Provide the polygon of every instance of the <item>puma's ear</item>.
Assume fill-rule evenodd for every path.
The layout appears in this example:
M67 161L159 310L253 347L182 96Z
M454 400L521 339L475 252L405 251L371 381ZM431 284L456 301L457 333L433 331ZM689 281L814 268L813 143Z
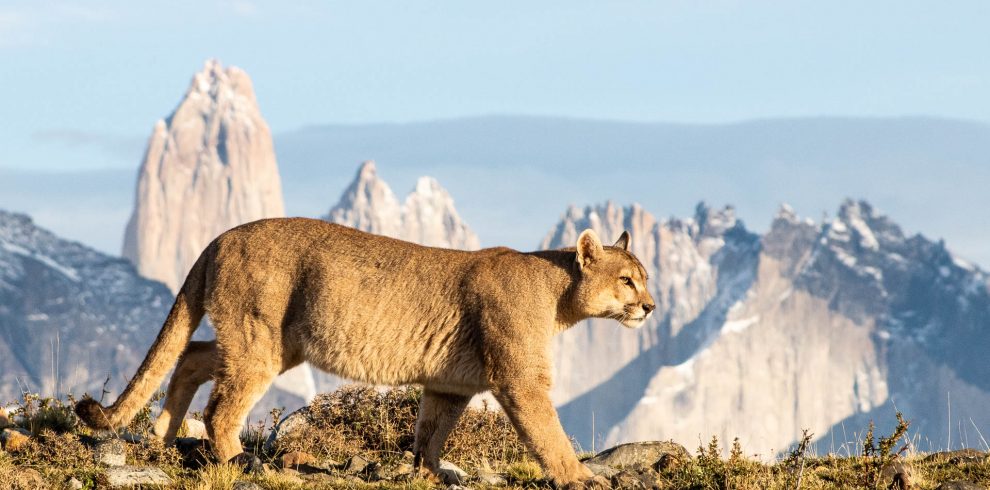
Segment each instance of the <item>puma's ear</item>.
M577 261L580 267L583 268L600 258L604 252L601 242L597 234L592 229L585 229L578 238L576 246L577 254Z
M623 249L627 251L629 250L630 240L630 235L627 231L623 231L618 239L613 246L614 247Z

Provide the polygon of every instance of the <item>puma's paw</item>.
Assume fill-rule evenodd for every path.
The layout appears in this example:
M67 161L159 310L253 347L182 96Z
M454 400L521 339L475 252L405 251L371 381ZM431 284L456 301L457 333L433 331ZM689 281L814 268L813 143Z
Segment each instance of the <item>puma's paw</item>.
M594 490L608 490L612 488L612 486L609 480L603 476L599 475L594 476L582 482L585 489Z
M609 480L605 477L596 475L579 481L571 482L557 487L564 490L609 490L613 488Z

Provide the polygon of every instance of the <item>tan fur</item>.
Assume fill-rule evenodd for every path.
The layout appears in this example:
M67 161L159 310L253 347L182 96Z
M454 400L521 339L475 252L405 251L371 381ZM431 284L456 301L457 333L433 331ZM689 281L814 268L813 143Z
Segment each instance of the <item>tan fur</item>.
M580 482L592 475L576 458L549 398L551 379L550 338L589 316L615 318L630 328L641 325L654 307L642 265L628 251L628 233L612 247L604 247L590 229L581 234L576 249L522 253L502 247L470 252L425 247L315 220L297 218L262 220L235 228L218 237L204 252L187 279L162 330L131 383L113 405L105 409L91 400L80 402L76 413L93 427L118 427L126 424L158 387L177 357L182 356L169 385L164 411L154 431L172 441L197 387L212 377L215 382L206 411L207 430L218 458L226 461L242 451L237 435L247 414L278 374L305 361L330 373L375 384L422 384L424 388L414 446L418 462L436 472L442 445L472 395L491 389L522 438L550 476L560 484ZM205 311L210 317L218 336L215 342L188 342Z

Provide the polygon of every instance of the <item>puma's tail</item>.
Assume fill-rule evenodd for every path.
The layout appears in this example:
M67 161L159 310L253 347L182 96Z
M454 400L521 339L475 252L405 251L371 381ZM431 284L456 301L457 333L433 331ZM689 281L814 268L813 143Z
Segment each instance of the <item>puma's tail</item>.
M75 413L87 425L95 429L110 430L127 425L152 396L187 345L205 313L204 305L207 253L204 251L192 268L176 297L174 304L161 330L135 375L119 397L110 407L104 407L95 399L87 397L76 404Z

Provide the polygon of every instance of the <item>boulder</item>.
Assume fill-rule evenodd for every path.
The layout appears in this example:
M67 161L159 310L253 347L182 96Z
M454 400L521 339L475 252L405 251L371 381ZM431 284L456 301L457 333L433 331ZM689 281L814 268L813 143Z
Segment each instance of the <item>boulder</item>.
M925 461L943 461L952 464L969 463L973 463L985 461L990 455L986 452L970 448L958 450L934 453L925 457Z
M619 470L605 465L593 463L589 463L585 462L585 466L590 470L591 470L593 474L597 476L601 476L605 478L610 478L615 475L618 474Z
M690 460L690 454L682 445L669 441L646 441L619 445L605 450L593 457L585 461L586 465L594 464L607 466L615 468L653 467L666 455L670 455L675 458L685 460Z
M107 482L110 488L124 488L142 485L158 485L162 486L170 484L171 480L161 469L154 467L118 466L108 468L106 473L107 477Z

